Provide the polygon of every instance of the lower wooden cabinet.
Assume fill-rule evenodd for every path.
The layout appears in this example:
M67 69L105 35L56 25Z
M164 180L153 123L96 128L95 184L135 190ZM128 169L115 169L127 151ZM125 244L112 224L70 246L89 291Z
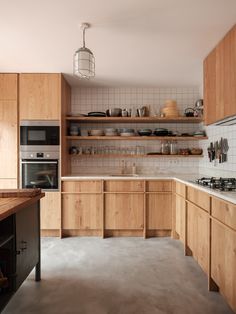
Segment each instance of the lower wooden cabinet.
M153 194L146 194L146 200L147 222L147 229L150 230L171 230L172 228L172 196L171 194L161 193L155 193Z
M0 189L16 189L17 187L17 179L0 179Z
M208 273L209 249L209 220L208 213L203 210L197 206L196 206L188 202L187 207L187 244L188 248L192 251L192 254L198 263L205 272Z
M220 291L224 296L235 312L236 312L236 231L233 230L213 220L212 222L211 235L211 276L215 282L219 287Z
M71 230L80 229L84 230L89 229L102 229L102 194L62 194L62 228L65 229L73 229Z
M144 225L144 194L133 194L129 193L129 194L116 193L114 194L105 194L105 229L112 230L122 230L143 229Z
M40 200L41 212L41 229L46 230L59 230L61 227L61 193L59 192L45 192L45 197Z
M185 226L186 206L185 198L184 198L181 196L176 194L175 197L175 230L178 235L181 242L184 243L185 243Z

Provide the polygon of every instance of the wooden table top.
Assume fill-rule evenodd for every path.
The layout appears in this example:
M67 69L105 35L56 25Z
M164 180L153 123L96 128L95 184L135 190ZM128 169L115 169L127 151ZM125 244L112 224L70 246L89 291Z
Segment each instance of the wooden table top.
M36 191L32 190L31 191L19 190L0 190L0 221L17 212L33 204L42 198L45 194L41 192L41 190Z

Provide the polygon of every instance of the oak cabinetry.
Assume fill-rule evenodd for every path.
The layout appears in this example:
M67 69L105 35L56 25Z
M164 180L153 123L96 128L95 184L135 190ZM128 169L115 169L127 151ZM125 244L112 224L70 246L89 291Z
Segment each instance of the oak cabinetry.
M0 179L0 189L13 189L17 188L17 179Z
M236 230L236 205L222 200L214 197L213 199L212 197L212 211L211 213L212 217L216 218L217 219L226 225Z
M18 75L16 74L0 74L0 153L0 175L1 185L4 185L4 182L6 182L6 187L17 188L18 168L18 102L17 95L18 91L17 87Z
M194 257L205 272L208 273L208 269L209 247L209 220L208 213L197 206L188 202L187 205L187 245L191 252Z
M175 196L175 212L176 210L175 217L175 231L178 235L181 242L184 243L185 243L185 227L186 221L185 223L186 209L186 205L185 198L177 194Z
M63 194L62 197L62 204L63 208L62 217L62 226L63 230L68 229L76 230L80 229L84 230L89 229L102 229L102 196L98 194Z
M59 236L61 227L61 196L60 192L45 192L45 197L40 200L41 212L40 210L41 216L41 223L42 235L54 235Z
M113 193L105 195L105 229L118 230L134 230L143 229L144 223L143 214L144 194L134 194L131 192L127 194L123 194L118 192L114 194Z
M195 204L205 210L209 212L210 208L210 198L209 194L206 193L192 187L188 186L187 189L187 200Z
M236 114L236 40L236 24L226 35L204 61L204 96L205 118L206 124L210 124L225 118Z
M19 79L20 100L19 98L20 105L20 120L60 120L60 116L61 96L61 74L44 74L34 73L32 74L20 74Z
M211 276L215 282L219 287L220 292L226 299L234 311L236 311L236 230L233 230L213 220L211 228Z
M92 180L87 181L83 180L85 181L66 181L62 182L62 192L77 193L81 192L86 193L101 193L102 191L102 182L100 181L90 181Z
M131 181L125 180L119 181L121 180L117 180L111 181L113 180L109 180L104 182L104 191L107 192L144 192L144 181L132 180Z

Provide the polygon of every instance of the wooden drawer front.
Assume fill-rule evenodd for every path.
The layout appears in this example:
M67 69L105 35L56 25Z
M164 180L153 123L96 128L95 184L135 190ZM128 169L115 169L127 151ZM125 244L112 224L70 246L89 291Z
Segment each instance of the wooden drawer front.
M62 213L63 229L102 229L102 195L94 194L96 195L88 194L90 195L83 194L79 195L73 194L68 195L62 195Z
M144 224L144 196L141 194L137 195L133 194L105 194L105 229L110 229L114 230L116 229L121 230L130 229L142 229Z
M142 181L133 180L131 181L119 181L115 180L113 181L105 181L105 185L104 190L107 192L144 192L144 182Z
M171 192L172 190L172 182L170 181L147 181L146 184L146 191L149 192Z
M185 198L186 196L186 188L185 184L179 182L175 182L175 193Z
M101 193L102 191L102 182L100 181L63 181L62 184L62 192L73 192L96 193Z
M157 229L162 230L171 230L172 228L172 198L171 194L148 194L150 195L146 195L147 217L147 227L149 230L153 230Z
M191 187L187 187L187 199L193 203L197 205L203 209L209 212L210 208L210 196L206 193L199 190Z
M236 230L236 205L224 201L216 198L212 198L212 216L216 218L227 225Z
M185 239L185 209L186 203L184 198L178 195L175 196L176 204L176 213L175 230L178 235L179 235L179 239L184 243Z
M220 224L212 220L211 255L211 276L216 283L219 287L222 294L223 294L234 311L236 312L236 297L235 299L236 291L236 236L236 232L232 231L227 227Z

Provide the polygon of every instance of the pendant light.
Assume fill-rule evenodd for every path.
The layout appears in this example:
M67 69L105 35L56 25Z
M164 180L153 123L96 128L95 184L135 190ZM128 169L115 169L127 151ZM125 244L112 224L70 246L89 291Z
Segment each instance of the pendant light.
M85 30L91 26L87 23L84 23L80 25L83 33L83 47L80 48L75 52L74 57L73 71L75 75L81 78L90 79L90 78L95 76L95 59L93 54L90 49L86 48L85 43Z

